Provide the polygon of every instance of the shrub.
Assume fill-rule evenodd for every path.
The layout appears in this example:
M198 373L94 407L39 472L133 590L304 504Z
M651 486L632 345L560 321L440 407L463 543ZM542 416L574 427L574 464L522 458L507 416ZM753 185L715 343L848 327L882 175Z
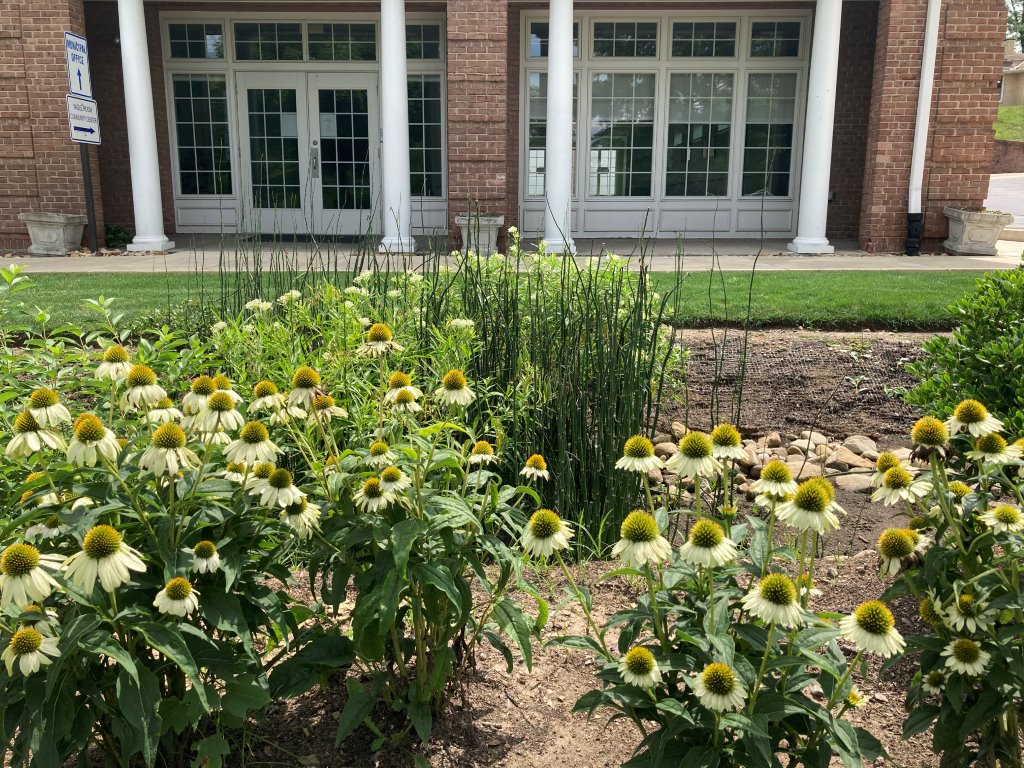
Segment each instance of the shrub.
M938 336L924 344L925 359L907 367L922 382L906 396L910 402L943 417L950 415L954 406L964 398L976 398L1004 416L1008 428L1016 432L1024 432L1024 268L990 273L979 279L975 290L950 308L959 324L950 337Z

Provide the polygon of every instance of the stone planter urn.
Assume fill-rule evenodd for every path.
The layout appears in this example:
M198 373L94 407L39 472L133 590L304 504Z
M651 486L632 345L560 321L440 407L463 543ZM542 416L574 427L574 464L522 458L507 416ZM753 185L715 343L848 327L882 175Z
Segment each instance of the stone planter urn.
M504 223L504 217L492 215L474 213L456 215L456 224L460 227L464 247L475 252L479 255L490 255L496 252L496 248L498 230Z
M20 213L17 218L26 224L31 241L29 254L51 256L64 256L80 247L84 229L88 220L86 215L79 215L52 213Z
M1013 221L1013 215L997 211L960 209L947 207L943 210L949 222L949 237L943 244L944 250L957 255L997 255L996 243L1004 227Z

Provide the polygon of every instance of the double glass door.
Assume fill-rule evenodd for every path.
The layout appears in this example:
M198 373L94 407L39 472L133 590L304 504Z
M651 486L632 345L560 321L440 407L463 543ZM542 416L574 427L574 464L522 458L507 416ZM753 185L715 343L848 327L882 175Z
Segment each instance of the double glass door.
M255 231L286 234L359 235L379 230L379 137L376 76L368 74L337 74L245 72L237 74L240 136L245 190L243 197L244 216L252 220L247 223Z

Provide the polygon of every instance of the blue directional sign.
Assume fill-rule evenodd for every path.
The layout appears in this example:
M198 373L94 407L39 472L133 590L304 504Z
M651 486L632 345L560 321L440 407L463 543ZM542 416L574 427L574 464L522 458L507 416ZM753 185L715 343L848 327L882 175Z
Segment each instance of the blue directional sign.
M69 82L69 91L72 95L88 99L93 99L93 93L88 52L88 44L86 38L70 32L65 32L65 47L67 67Z
M98 109L96 102L91 100L68 95L67 101L69 120L70 137L74 142L99 145L101 142Z

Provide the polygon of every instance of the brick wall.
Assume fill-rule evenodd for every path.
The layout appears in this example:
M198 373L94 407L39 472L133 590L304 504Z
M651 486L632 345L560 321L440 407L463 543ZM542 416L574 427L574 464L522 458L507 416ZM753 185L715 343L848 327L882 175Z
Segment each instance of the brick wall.
M947 234L947 224L941 210L946 206L977 207L984 203L993 148L993 124L996 114L1006 12L1003 0L947 0L942 11L934 97L924 180L925 250L935 249ZM860 230L861 246L873 252L902 252L906 232L907 194L916 112L927 0L880 0L879 16Z
M63 33L67 31L83 34L85 30L82 0L0 0L0 169L0 248L20 248L28 245L27 231L16 215L28 211L84 214L86 206L81 190L82 178L79 147L69 139L65 96L68 90ZM90 152L99 234L104 233L97 152L93 148Z
M868 118L870 112L876 29L878 17L878 5L871 3L845 4L841 33L834 133L830 180L830 188L835 195L828 208L827 231L828 237L834 239L856 239L858 235L863 187Z
M508 125L514 119L508 110L508 45L509 23L507 0L449 0L447 7L447 40L449 217L454 239L458 237L453 218L470 206L484 213L505 213L509 204Z

